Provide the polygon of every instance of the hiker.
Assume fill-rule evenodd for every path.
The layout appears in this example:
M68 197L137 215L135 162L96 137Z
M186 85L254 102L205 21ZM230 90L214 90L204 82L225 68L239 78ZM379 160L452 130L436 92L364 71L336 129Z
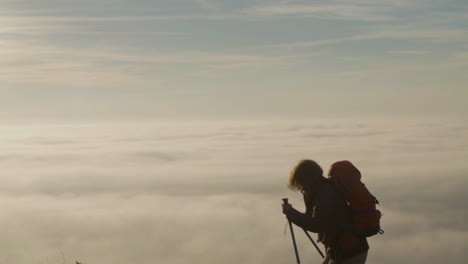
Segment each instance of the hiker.
M347 230L345 227L352 225L351 213L350 208L343 196L329 179L324 177L322 168L315 162L311 160L301 160L291 172L288 182L288 187L292 190L299 191L303 194L306 210L304 214L295 209L288 203L283 204L283 212L287 217L289 221L304 229L318 234L318 240L325 245L326 252L326 256L323 264L362 264L366 262L369 246L365 236L359 236Z

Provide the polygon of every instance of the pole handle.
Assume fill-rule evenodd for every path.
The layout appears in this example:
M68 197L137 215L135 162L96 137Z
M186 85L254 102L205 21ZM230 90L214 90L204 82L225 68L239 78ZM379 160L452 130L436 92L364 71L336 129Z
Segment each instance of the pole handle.
M291 221L288 221L290 229L291 235L293 242L294 249L296 258L297 264L300 264L300 259L296 243L296 240L294 234L293 227ZM288 198L284 198L282 199L284 204L288 204Z

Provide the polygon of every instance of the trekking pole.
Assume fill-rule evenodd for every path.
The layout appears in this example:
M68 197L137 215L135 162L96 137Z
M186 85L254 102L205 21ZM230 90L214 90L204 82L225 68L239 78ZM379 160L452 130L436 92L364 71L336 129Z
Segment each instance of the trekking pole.
M300 264L300 260L298 252L295 238L291 221L288 220L291 234L293 242L293 244L295 252L297 263L298 264ZM285 198L281 200L283 200L284 204L288 204L288 198Z
M303 229L305 233L314 246L322 257L323 258L325 258L324 254L322 252L315 242L314 241L307 231L308 230Z

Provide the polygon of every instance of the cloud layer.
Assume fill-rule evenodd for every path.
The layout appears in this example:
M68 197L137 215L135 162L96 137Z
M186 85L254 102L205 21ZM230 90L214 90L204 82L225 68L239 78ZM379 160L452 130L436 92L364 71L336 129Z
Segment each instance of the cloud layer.
M18 263L59 263L77 260L86 263L229 263L285 263L294 259L290 238L283 234L285 220L280 211L281 198L288 196L297 208L303 209L299 195L287 190L285 182L290 169L302 158L314 158L326 169L335 160L350 159L363 171L365 182L382 202L384 235L371 239L370 263L423 263L437 261L463 263L466 255L467 216L465 208L468 166L465 161L468 149L467 126L461 121L367 120L331 120L236 122L139 123L125 124L27 126L3 127L1 141L3 151L0 157L0 176L1 236L4 247L3 261ZM303 262L318 262L319 258L305 237L297 234Z

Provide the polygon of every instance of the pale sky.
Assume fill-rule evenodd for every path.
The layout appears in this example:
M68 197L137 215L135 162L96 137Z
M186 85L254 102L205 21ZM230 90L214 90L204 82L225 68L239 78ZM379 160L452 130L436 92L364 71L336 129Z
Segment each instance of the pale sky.
M468 2L462 0L414 1L353 0L339 1L274 1L252 0L224 1L190 0L151 1L89 0L0 0L0 121L56 120L129 120L199 118L314 117L325 115L416 115L467 116L468 80Z

